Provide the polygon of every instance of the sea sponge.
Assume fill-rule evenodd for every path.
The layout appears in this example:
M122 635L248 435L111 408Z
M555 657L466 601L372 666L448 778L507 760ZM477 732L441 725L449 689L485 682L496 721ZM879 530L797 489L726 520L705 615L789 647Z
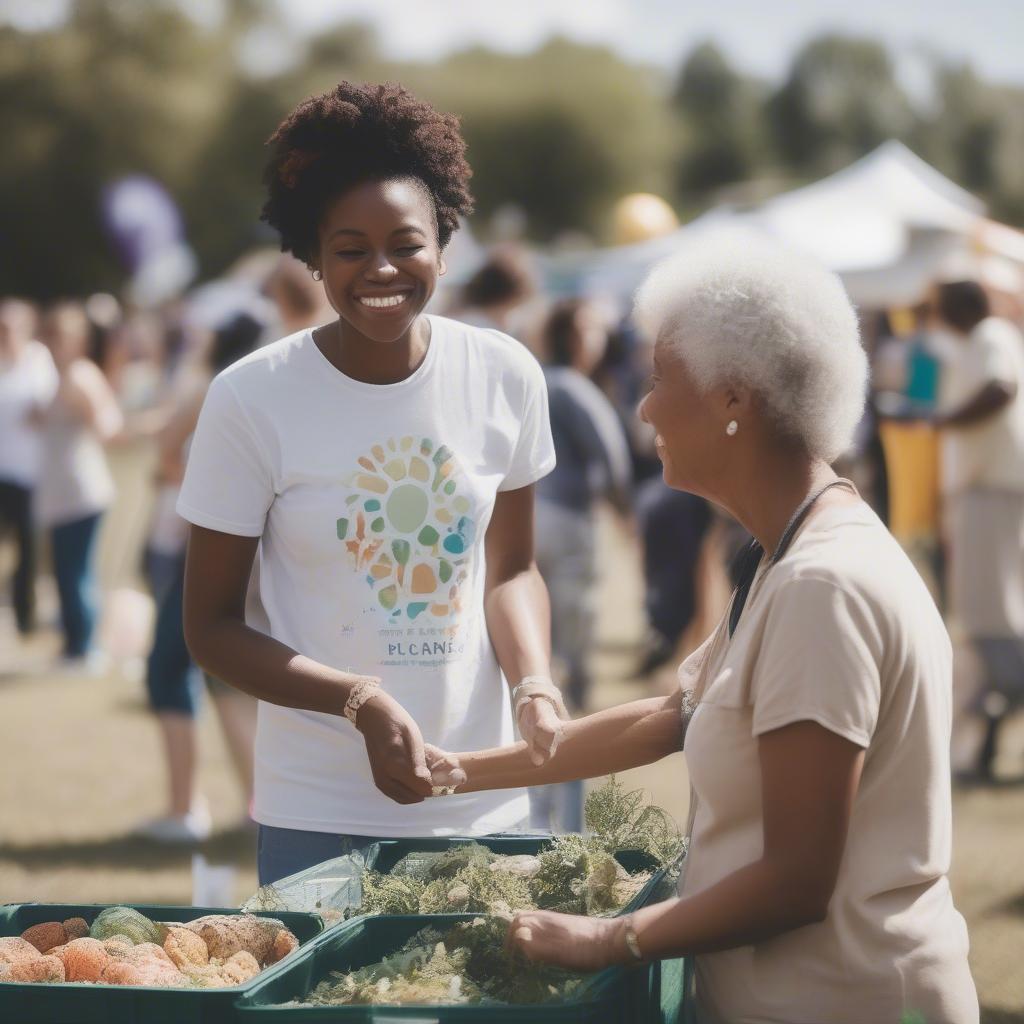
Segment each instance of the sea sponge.
M19 936L0 937L0 964L7 964L34 959L39 956L39 950L29 942Z
M178 926L169 926L168 934L163 947L170 960L182 971L186 971L190 968L207 964L209 960L209 950L202 936L187 928Z
M89 926L84 918L78 917L68 919L63 922L63 927L68 941L77 938L85 937L89 935Z
M111 960L104 969L101 975L100 981L105 984L128 985L140 985L144 984L142 971L135 965L121 960Z
M118 906L105 909L97 916L89 931L90 936L101 941L114 935L124 935L134 943L152 942L159 945L163 943L167 933L166 927L153 922L137 911L128 907Z
M29 983L60 983L65 981L65 972L63 964L58 958L51 956L42 956L38 955L33 959L27 959L8 964L2 965L3 972L0 976L0 980L12 982Z
M70 982L94 982L99 981L104 969L111 959L102 942L90 937L83 937L72 941L59 948L59 952L50 952L63 962L66 980Z
M135 963L152 960L168 964L173 966L173 962L162 946L147 942L137 944L127 953L127 961Z
M45 953L54 947L62 945L68 941L68 937L62 923L55 921L38 924L30 927L22 933L21 937L32 945L41 953Z
M251 953L243 950L232 955L219 967L218 972L224 985L228 986L239 985L256 976L261 970L260 965Z
M123 935L115 935L103 940L103 944L104 948L111 957L117 960L124 960L128 958L135 945L129 938Z
M267 959L268 964L277 963L299 948L299 942L296 936L287 929L282 928L275 937L273 945Z
M231 915L211 915L189 922L186 927L201 936L205 942L211 956L223 960L242 950L249 952L261 964L266 963L280 931L285 930L282 922L278 919L259 917L248 914Z

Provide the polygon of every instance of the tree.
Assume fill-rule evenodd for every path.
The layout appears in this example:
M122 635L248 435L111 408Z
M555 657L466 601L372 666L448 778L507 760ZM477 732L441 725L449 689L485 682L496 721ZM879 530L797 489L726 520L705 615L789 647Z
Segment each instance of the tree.
M902 137L912 124L912 111L896 79L890 55L880 42L827 34L812 41L796 54L785 82L768 101L766 113L772 132L775 149L784 165L806 176L833 172L890 138Z
M722 185L746 179L754 171L758 156L757 104L758 90L754 83L735 72L714 43L706 42L694 48L681 67L672 97L672 105L680 117L685 133L677 174L677 183L683 195L703 195Z

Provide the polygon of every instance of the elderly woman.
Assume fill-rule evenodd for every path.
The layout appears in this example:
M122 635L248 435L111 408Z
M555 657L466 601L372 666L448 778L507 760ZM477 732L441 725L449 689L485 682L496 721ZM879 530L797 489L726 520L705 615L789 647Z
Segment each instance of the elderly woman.
M566 781L648 764L684 746L692 782L690 851L678 898L617 919L590 919L547 912L518 914L509 939L532 959L584 970L681 955L696 956L697 1020L719 1022L897 1022L911 1015L930 1024L967 1024L978 1020L977 997L968 967L966 927L950 896L951 807L948 756L951 708L951 651L943 620L909 560L849 483L837 478L828 465L847 445L862 408L866 371L853 310L837 278L784 252L724 245L677 257L654 271L640 291L637 314L657 338L654 380L639 414L655 428L667 483L710 499L735 516L755 538L742 581L719 628L680 669L681 689L675 696L637 701L569 723L554 758L534 768L524 745L468 754L428 750L436 782L458 783L461 791Z

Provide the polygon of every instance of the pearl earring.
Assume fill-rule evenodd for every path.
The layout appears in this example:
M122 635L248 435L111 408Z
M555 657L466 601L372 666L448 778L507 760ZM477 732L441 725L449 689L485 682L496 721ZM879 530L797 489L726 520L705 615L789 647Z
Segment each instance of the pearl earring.
M731 420L727 426L726 431L727 435L731 437L736 435L738 428L738 424L736 420Z
M314 270L312 276L314 281L319 282L322 280L322 274L320 270Z

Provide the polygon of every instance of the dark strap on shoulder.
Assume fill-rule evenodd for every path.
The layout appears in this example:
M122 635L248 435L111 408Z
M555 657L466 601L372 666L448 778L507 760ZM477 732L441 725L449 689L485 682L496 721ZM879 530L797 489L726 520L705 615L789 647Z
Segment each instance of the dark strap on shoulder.
M758 568L762 561L765 553L760 543L751 538L750 543L742 550L735 563L735 577L737 581L729 616L729 637L733 635L740 619ZM777 564L784 556L801 526L817 501L830 489L839 486L853 486L848 480L840 478L831 482L807 498L794 514L784 531L770 562L771 565Z

